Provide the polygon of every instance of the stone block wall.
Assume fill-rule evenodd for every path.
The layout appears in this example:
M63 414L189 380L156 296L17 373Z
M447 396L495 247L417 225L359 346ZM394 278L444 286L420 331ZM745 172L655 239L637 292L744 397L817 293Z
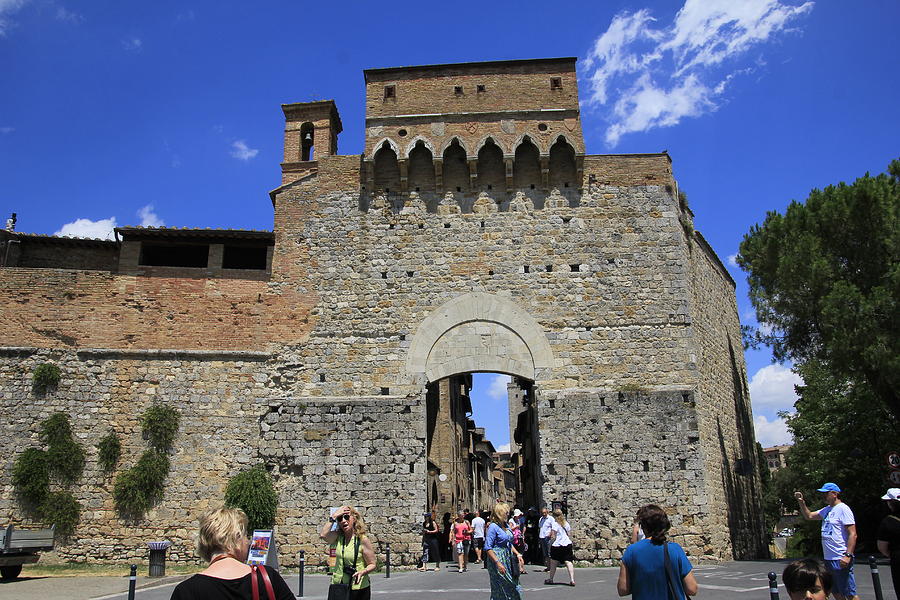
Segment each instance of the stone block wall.
M708 520L711 505L704 474L705 462L700 451L700 434L694 395L689 390L668 392L620 391L606 389L540 390L537 405L544 498L547 503L567 497L576 559L612 566L628 545L635 514L640 506L651 503L664 507L672 520L671 539L682 545L692 561L720 558L720 550L710 544Z

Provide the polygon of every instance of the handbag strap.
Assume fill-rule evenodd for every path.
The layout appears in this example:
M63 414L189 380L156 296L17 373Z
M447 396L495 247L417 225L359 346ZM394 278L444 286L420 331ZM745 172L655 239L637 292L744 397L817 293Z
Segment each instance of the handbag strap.
M269 575L267 569L264 565L259 565L258 570L262 577L263 583L265 587L268 599L269 600L275 600L275 594L273 586Z
M681 586L680 582L674 575L671 561L669 556L668 547L668 542L663 541L664 561L664 565L666 572L666 579L669 591L671 593L673 600L679 600L679 596L677 594L675 584L677 583ZM684 596L687 600L691 600L685 591Z
M251 566L251 594L252 600L259 600L259 591L258 574L255 566Z

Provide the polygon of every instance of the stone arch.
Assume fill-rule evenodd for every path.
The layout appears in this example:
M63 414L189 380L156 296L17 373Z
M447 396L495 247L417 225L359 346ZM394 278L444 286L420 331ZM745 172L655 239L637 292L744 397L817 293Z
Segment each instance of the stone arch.
M580 182L576 181L577 173L575 154L575 149L562 134L550 148L549 165L549 179L550 187L559 189L580 187Z
M399 164L397 159L396 146L390 143L386 140L377 150L374 154L374 181L376 190L382 190L389 192L396 193L400 191L400 175Z
M499 147L503 155L507 154L508 149L503 147L502 142L498 142L492 134L484 135L475 146L475 156L482 150L485 145L489 143L488 140Z
M547 152L545 148L542 145L540 137L532 133L527 132L520 135L512 146L513 152L515 152L521 145L527 141L530 141L538 150L539 155L543 155L546 156Z
M432 151L422 139L416 145L409 153L408 176L408 187L410 191L431 192L435 191L435 175Z
M488 137L478 152L477 168L478 174L478 185L480 190L498 192L505 191L506 185L505 165L502 148L494 142L492 138Z
M515 189L525 190L526 189L541 189L541 175L540 152L538 147L530 137L526 135L516 147L513 166L513 185Z
M392 149L399 159L402 155L399 146L390 138L386 137L381 139L378 143L373 146L372 154L371 158L374 160L375 156L380 149L386 144Z
M470 171L467 159L467 154L462 142L455 138L453 139L459 143L452 143L447 145L443 152L443 184L445 190L454 191L459 188L459 192L468 193L470 186Z
M432 156L437 156L435 149L433 145L428 139L420 135L416 135L410 142L406 147L405 154L403 155L407 158L410 158L410 154L417 144L420 142L430 151Z
M414 377L422 378L428 383L453 374L476 371L500 372L532 380L540 379L537 372L553 367L552 349L540 325L521 307L509 299L482 292L471 292L452 299L432 311L420 324L412 341L407 359L407 371Z
M448 148L455 143L459 145L465 152L466 159L470 156L468 147L465 143L464 140L457 136L453 136L442 146L441 151L441 155L445 154Z

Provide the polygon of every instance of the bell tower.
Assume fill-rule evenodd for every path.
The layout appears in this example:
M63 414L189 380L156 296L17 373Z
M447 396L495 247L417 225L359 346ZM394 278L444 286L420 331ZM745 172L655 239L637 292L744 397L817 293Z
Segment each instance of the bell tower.
M342 125L334 100L319 101L281 105L285 118L284 149L284 160L282 164L282 184L293 182L317 168L317 159L337 154L337 138L342 129Z

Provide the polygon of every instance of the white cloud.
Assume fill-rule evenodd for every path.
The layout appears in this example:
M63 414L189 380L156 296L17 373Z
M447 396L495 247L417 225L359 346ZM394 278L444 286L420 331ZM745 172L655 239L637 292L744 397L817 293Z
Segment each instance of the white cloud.
M148 204L138 210L136 214L141 220L140 225L144 227L161 227L165 225L164 221L154 212L154 208L152 204Z
M507 384L511 381L511 376L499 374L494 376L491 380L486 393L488 397L497 400L504 400L508 398Z
M64 224L61 229L54 233L55 236L108 239L113 239L113 230L117 225L115 216L105 219L94 221L84 218L78 219L70 223Z
M752 404L755 412L759 409L765 412L793 411L794 404L798 397L793 387L804 384L800 376L785 366L778 364L772 364L759 369L752 377L749 385Z
M754 418L754 427L757 440L764 448L779 445L792 444L792 438L784 420L780 418L776 418L770 421L764 416L759 415Z
M727 257L727 264L733 267L737 267L739 266L736 259L737 259L737 255L736 254L732 254Z
M496 448L496 451L500 453L507 453L511 451L511 445L512 444L508 443L500 446Z
M811 10L814 3L807 2L799 6L783 5L780 0L686 0L671 25L655 27L656 21L648 9L620 13L614 17L608 29L597 38L581 66L590 90L584 105L594 110L611 103L612 111L605 137L608 145L615 146L623 135L677 124L684 117L697 117L717 109L732 78L752 71L752 67L738 68L732 64L754 47L770 40L776 33L786 30L788 23Z
M141 39L134 36L130 36L122 40L122 45L125 50L130 51L139 51L142 49L143 43Z
M4 37L13 24L9 17L23 7L27 2L27 0L0 0L0 37Z
M232 143L232 147L231 156L242 161L247 161L253 158L258 154L259 150L255 149L249 148L244 140L238 140Z
M56 19L62 21L77 25L83 22L84 20L83 16L67 9L65 7L59 6L56 12Z

